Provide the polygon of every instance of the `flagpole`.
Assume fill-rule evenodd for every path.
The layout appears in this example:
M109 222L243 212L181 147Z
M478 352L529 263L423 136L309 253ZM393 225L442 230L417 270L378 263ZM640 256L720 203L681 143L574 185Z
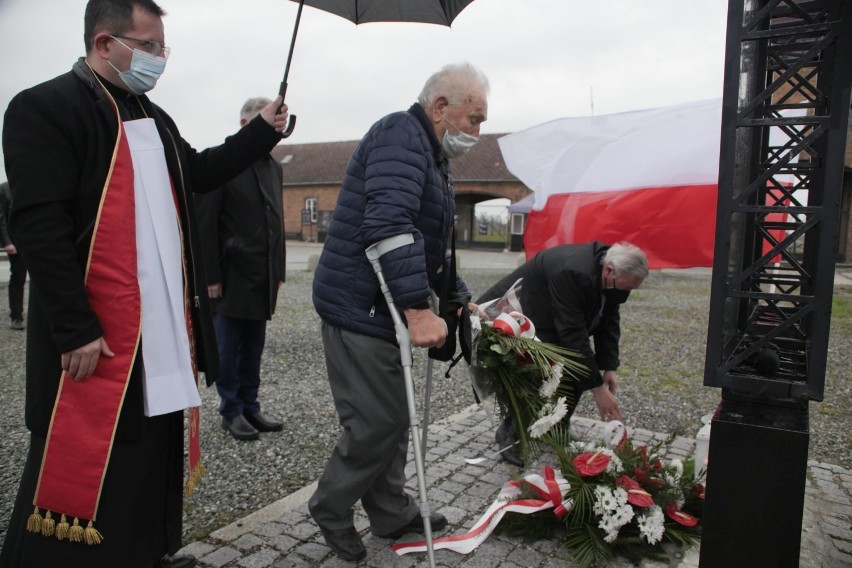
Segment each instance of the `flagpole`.
M590 112L591 110L590 116L595 116L594 109L593 90L593 86L590 86Z

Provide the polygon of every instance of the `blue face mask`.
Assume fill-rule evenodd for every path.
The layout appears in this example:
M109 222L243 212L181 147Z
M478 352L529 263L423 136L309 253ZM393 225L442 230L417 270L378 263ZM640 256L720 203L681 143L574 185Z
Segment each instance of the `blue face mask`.
M460 157L466 153L478 142L479 138L475 136L466 133L457 128L454 124L444 117L446 122L458 131L457 134L450 134L448 129L445 132L442 141L442 146L447 157L452 159Z
M130 67L126 72L119 71L111 62L107 61L116 71L130 92L137 95L141 95L153 89L164 70L166 63L166 57L157 57L139 49L133 49L128 46L116 38L112 37L123 46L132 51L132 55Z

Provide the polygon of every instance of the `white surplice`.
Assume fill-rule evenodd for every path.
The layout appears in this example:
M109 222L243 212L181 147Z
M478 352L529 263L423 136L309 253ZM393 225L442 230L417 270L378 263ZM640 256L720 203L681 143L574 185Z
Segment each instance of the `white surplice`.
M142 318L142 357L144 368L144 403L146 416L155 416L201 405L200 397L193 374L184 304L184 284L181 239L176 208L162 143L153 118L123 122L134 168L138 280L141 294Z

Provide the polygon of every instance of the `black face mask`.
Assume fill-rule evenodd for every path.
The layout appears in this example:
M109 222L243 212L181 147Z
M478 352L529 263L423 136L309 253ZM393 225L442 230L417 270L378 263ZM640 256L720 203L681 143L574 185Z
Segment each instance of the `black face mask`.
M610 288L611 289L606 289L602 292L606 298L607 303L622 304L626 302L629 296L630 292L629 290L625 290Z

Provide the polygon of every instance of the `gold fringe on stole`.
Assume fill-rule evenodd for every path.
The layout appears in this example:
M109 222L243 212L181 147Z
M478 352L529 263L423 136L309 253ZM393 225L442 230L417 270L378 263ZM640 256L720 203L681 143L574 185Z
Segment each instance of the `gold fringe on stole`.
M68 538L70 526L64 514L62 514L59 522L55 528L55 537L61 541Z
M101 544L103 537L101 533L93 527L93 522L89 521L87 526L84 532L85 540L86 544L91 545Z
M41 532L42 523L43 519L40 513L38 506L34 506L34 512L29 516L27 524L27 531L37 533Z
M79 525L79 519L74 517L73 523L69 530L68 537L70 542L83 542L84 538L84 531L83 527Z
M42 522L41 527L41 532L43 536L49 537L54 535L55 529L55 521L52 519L50 511L46 511L45 516Z
M199 462L189 475L184 490L184 496L190 496L200 483L205 473L205 469L203 463Z

